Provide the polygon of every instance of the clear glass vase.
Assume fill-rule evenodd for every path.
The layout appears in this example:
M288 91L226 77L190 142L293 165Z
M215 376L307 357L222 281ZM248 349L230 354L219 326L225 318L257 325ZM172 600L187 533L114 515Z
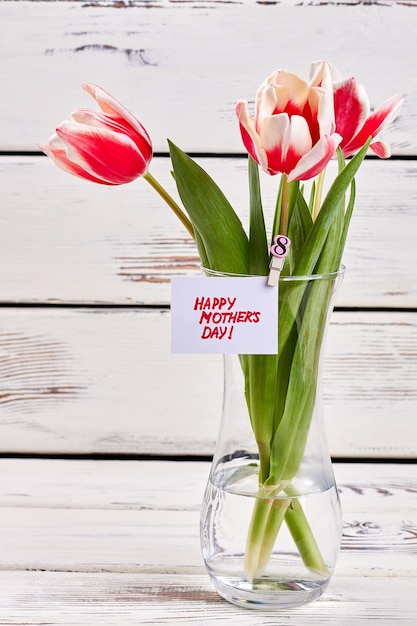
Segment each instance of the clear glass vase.
M222 418L215 452L201 510L201 545L206 568L218 593L228 601L249 608L268 610L288 609L315 600L325 591L334 570L341 542L341 509L323 422L322 379L323 346L335 296L343 276L343 270L333 274L304 277L281 277L279 283L279 353L275 355L224 355L224 396Z

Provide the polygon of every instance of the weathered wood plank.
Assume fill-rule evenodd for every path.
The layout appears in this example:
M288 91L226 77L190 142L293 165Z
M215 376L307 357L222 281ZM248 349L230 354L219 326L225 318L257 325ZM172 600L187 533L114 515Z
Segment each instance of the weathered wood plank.
M213 452L220 416L222 393L222 364L220 355L170 355L170 311L107 309L100 310L53 308L12 308L0 308L0 452L90 453L97 452L136 454L209 454ZM330 446L333 455L367 457L416 457L417 425L415 418L417 396L417 321L414 313L365 312L359 313L336 312L329 332L325 370L325 402Z
M0 624L80 624L113 623L123 617L123 623L137 623L139 613L141 624L189 623L210 624L215 619L226 619L230 623L268 626L272 614L242 611L223 602L213 591L201 560L198 530L199 506L210 466L205 463L76 461L21 459L1 459L0 464L0 528L3 540L0 580L2 587ZM344 524L342 550L334 577L325 595L316 603L293 612L283 612L281 616L287 624L336 622L342 626L349 626L353 622L365 625L374 619L379 624L414 624L417 601L415 596L417 540L417 465L338 464L334 465L341 496Z
M277 615L265 612L246 611L233 606L222 600L214 591L206 575L84 573L76 575L64 572L9 572L0 572L1 594L0 617L2 626L38 626L42 624L53 626L97 626L98 623L111 626L121 622L127 626L163 625L180 626L196 623L200 626L211 626L219 621L232 626L270 626L283 620L287 626L299 626L300 622L313 626L336 623L340 626L369 626L370 622L382 626L415 626L416 603L415 598L415 579L403 577L370 577L365 579L335 576L323 597L314 603L291 612L284 610Z
M417 8L414 1L357 2L341 0L330 2L287 0L279 2L217 2L213 0L182 2L136 0L132 2L50 2L4 1L0 2L0 39L2 47L0 118L3 122L0 143L1 150L34 150L38 141L48 138L53 128L77 106L91 106L91 99L80 91L81 82L94 82L106 88L135 113L150 131L156 150L166 150L166 136L188 150L222 152L243 150L234 118L234 105L239 98L253 101L257 87L270 72L281 67L307 76L307 68L313 60L324 58L334 63L345 75L354 74L365 86L375 107L395 93L408 93L407 101L401 116L386 136L397 154L417 154L417 88L413 72L417 49L415 34Z
M2 194L0 240L0 302L55 302L129 304L167 304L170 300L170 278L174 275L200 272L194 244L177 219L144 180L117 188L104 188L65 174L45 158L3 157L0 161L0 187ZM366 160L357 177L357 201L344 261L348 268L338 303L343 306L417 307L417 162ZM246 228L248 201L246 159L220 159L197 159L220 185L236 209ZM278 182L277 177L262 175L265 215L270 228ZM155 158L151 168L152 173L176 196L168 158ZM331 163L328 173L333 174L335 164Z

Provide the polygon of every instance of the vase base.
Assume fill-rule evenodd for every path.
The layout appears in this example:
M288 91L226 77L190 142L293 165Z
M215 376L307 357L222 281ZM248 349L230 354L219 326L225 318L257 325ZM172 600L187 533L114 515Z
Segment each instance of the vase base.
M298 607L311 602L320 597L328 586L329 580L317 581L303 580L281 582L267 579L251 582L244 578L224 579L210 575L211 580L218 594L230 603L246 608L257 610L273 611L284 610Z

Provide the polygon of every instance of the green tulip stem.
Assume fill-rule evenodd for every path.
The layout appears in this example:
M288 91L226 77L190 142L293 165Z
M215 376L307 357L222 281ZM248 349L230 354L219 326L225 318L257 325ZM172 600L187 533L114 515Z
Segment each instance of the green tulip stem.
M296 545L300 555L306 567L312 571L324 575L329 575L329 571L325 563L314 535L303 509L297 493L291 484L285 486L285 480L280 486L270 487L261 486L254 507L250 524L245 552L245 568L248 578L252 580L262 575L269 562L278 534L284 520Z
M284 174L282 174L282 188L281 209L280 216L279 235L286 235L288 228L289 213L290 197L290 183L288 183L287 176Z
M285 497L275 497L274 495L278 490L282 492L280 487L270 488L268 489L260 487L260 494L256 499L248 533L245 554L245 570L249 579L252 580L262 573L269 561L278 533L286 514L286 512L291 502L291 498Z
M288 507L285 514L285 520L289 530L305 565L309 569L319 574L328 576L330 573L325 563L314 535L303 510L301 504L296 497L291 499L291 503Z
M312 217L313 223L317 217L320 210L322 198L323 187L326 170L325 167L318 175L316 179L316 184L315 188L313 205L312 210Z
M168 205L173 211L187 230L193 239L195 239L195 235L193 227L191 222L179 206L160 184L153 176L149 171L142 177L153 187L153 188L161 197Z

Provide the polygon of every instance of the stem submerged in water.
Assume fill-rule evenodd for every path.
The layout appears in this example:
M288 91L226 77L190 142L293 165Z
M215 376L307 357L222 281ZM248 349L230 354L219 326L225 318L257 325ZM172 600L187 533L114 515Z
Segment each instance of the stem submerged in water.
M322 575L330 575L321 553L313 532L306 517L299 499L294 495L295 491L290 484L284 491L288 497L276 496L266 497L264 488L260 488L260 493L255 503L248 534L245 555L245 569L249 579L253 580L257 577L262 575L269 562L279 532L284 519L306 568ZM282 493L279 486L275 491L280 490L281 495Z
M286 514L287 509L291 502L291 498L277 498L272 495L273 492L281 491L280 487L266 490L261 487L259 496L255 502L254 508L248 533L247 543L245 553L245 568L249 579L252 580L258 576L261 575L269 560L272 553L276 538ZM269 496L266 494L270 492Z
M285 520L304 563L307 568L320 574L331 575L324 561L314 535L302 508L301 504L297 498L293 498L290 505L286 511Z

